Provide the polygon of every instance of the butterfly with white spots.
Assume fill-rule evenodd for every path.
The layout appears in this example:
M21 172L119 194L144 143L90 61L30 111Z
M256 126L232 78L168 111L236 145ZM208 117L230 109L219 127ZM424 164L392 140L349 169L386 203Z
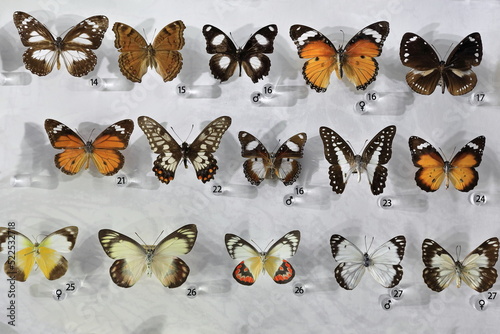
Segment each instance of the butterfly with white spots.
M293 256L296 252L298 248L300 240L300 231L296 230L287 233L270 247L266 252L260 252L248 242L237 235L231 234L226 234L225 238L225 242L228 253L233 259L242 260L236 267L233 272L233 278L240 284L249 286L254 284L261 272L266 271L273 279L277 284L284 284L289 282L295 277L295 270L292 266L286 259Z
M301 170L301 166L297 159L302 158L305 144L307 140L307 133L299 133L293 136L283 143L275 153L269 153L265 147L256 137L249 133L241 130L238 137L241 144L242 153L242 157L247 158L243 165L244 174L250 183L258 186L264 179L276 177L286 185L290 185L294 183L299 176Z
M396 126L390 125L380 131L366 146L361 155L355 154L351 147L341 136L331 129L327 127L321 127L319 131L324 145L324 154L326 159L331 165L329 169L330 184L333 191L339 194L343 193L346 185L351 174L358 174L358 183L361 178L361 173L366 172L373 196L383 193L388 173L387 168L383 165L388 163L392 155L392 144L396 131Z
M334 233L330 240L332 255L339 264L335 269L335 277L339 285L346 290L351 290L356 287L367 270L378 283L387 288L391 288L397 285L401 281L403 274L403 269L400 263L402 260L405 252L406 240L404 236L397 236L386 242L369 254L368 250L364 253L355 245L340 235Z

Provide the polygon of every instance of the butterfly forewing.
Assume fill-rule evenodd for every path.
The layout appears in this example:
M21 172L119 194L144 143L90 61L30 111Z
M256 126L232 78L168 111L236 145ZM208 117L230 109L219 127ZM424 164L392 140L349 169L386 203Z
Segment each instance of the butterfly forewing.
M454 281L459 288L462 281L478 292L483 292L489 290L497 280L497 272L494 266L498 259L498 255L500 244L498 238L495 237L487 240L465 257L463 261L455 261L451 255L436 242L430 239L424 239L422 246L422 259L426 267L423 272L424 281L431 290L438 292L442 291Z
M90 17L82 21L75 26L62 38L55 39L48 29L41 23L32 16L23 12L15 12L13 16L15 25L19 33L23 45L28 47L23 56L23 60L27 69L36 75L43 76L51 72L56 63L59 70L60 66L60 61L59 57L62 57L68 71L71 75L79 77L87 74L94 69L98 59L92 50L99 48L105 33L108 27L108 21L107 17L100 15Z
M219 29L211 25L205 25L202 30L206 40L207 45L206 50L208 54L214 54L209 61L209 65L214 78L223 82L228 80L234 73L237 66L240 66L240 76L242 66L246 74L251 78L254 83L268 75L271 64L270 59L264 54L274 52L273 43L278 31L276 25L272 24L259 29L256 33L252 35L243 48L237 48L228 36Z
M116 174L124 165L124 156L117 150L122 150L126 148L134 127L133 121L128 119L117 122L107 128L92 141L85 142L79 135L61 122L51 119L46 119L44 126L52 146L57 149L65 150L55 156L55 161L56 167L66 174L73 175L78 173L84 165L86 170L89 166L89 160L93 160L97 168L100 173L107 176Z
M123 23L117 22L113 25L113 30L115 34L115 46L120 53L119 60L119 64L120 70L125 77L134 82L140 82L149 67L155 68L159 75L163 78L164 82L170 81L174 79L180 71L182 67L182 54L177 50L181 50L185 43L183 33L185 29L185 24L179 20L166 25L157 35L152 44L148 45L145 39L133 28Z

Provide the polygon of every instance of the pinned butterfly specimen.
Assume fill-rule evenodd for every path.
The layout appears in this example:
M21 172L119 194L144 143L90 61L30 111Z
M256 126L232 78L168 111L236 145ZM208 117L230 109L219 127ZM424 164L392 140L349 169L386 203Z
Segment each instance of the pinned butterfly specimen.
M153 274L158 278L165 287L174 288L181 286L186 280L189 274L190 270L187 264L177 256L189 253L194 246L197 236L197 227L193 224L184 226L173 232L160 241L157 245L142 245L127 236L112 230L106 229L100 230L98 236L101 244L106 254L111 258L116 260L110 268L110 275L114 283L120 287L127 288L132 287L143 275L145 271L150 278Z
M56 167L66 174L73 175L79 172L84 165L87 170L91 159L101 174L108 176L116 174L124 165L124 156L117 150L124 150L128 145L129 139L134 127L133 121L129 119L122 120L111 125L98 135L94 141L89 140L85 142L77 133L59 121L51 119L45 119L45 129L52 146L57 149L63 149L63 152L56 154L55 159L55 163Z
M272 53L274 49L273 43L278 31L276 24L272 24L259 29L256 33L252 35L243 48L237 47L226 34L219 29L211 25L205 25L202 30L206 40L207 45L206 50L208 54L214 54L209 61L209 65L214 78L223 82L228 80L234 73L237 66L239 66L239 74L241 77L241 70L242 66L247 75L256 83L270 72L271 61L265 54Z
M242 157L247 158L243 165L244 174L250 183L257 186L266 178L271 178L276 177L286 185L290 185L294 183L299 176L301 170L301 166L297 159L302 158L304 148L307 138L306 133L299 133L291 137L280 146L276 153L269 153L262 143L250 133L241 130L238 137L242 148Z
M180 145L173 138L164 127L154 120L146 116L142 116L138 118L138 123L145 134L149 142L152 151L159 154L153 165L153 170L160 181L167 184L174 179L175 173L179 162L183 161L185 168L188 168L188 160L191 162L196 172L197 178L204 183L213 179L218 168L217 161L212 154L218 149L222 137L231 124L231 118L227 116L221 116L208 124L190 145L185 142Z
M329 171L330 183L332 190L338 194L343 193L348 180L351 174L358 174L358 183L361 178L361 172L366 172L373 196L382 193L385 187L388 171L383 165L388 163L392 155L392 144L396 131L396 126L392 125L381 130L368 144L361 155L355 154L348 143L339 135L334 131L327 127L321 127L319 132L324 145L324 152L326 160L331 164Z
M48 280L55 280L64 276L68 269L68 261L61 253L65 253L71 251L74 247L78 233L78 228L75 226L68 226L52 233L45 237L40 243L34 242L19 232L10 228L0 227L0 252L9 249L9 255L12 248L11 242L15 242L15 256L10 256L4 266L4 271L9 277L22 282L26 281L32 270L35 263Z
M147 71L149 67L154 68L163 79L164 82L170 81L174 79L180 71L182 67L182 54L177 50L181 50L185 43L183 33L185 29L185 24L179 20L166 25L157 35L152 44L148 44L144 38L133 28L123 23L117 22L113 25L113 30L115 34L115 46L120 53L118 62L120 70L125 77L131 81L140 83L142 78Z
M424 239L422 246L422 258L426 267L423 271L423 277L425 282L430 289L437 292L443 291L455 280L457 288L460 288L462 280L470 287L478 292L483 292L488 290L495 284L497 277L497 271L494 267L497 262L500 244L498 238L494 237L487 240L465 257L463 261L455 260L451 255L436 242L430 239ZM457 248L457 258L459 257L460 245Z
M29 48L23 53L23 61L27 69L38 76L44 76L50 73L56 64L58 71L61 66L61 57L69 73L77 78L86 75L93 70L97 63L97 57L92 50L98 49L101 43L108 26L108 17L100 15L90 17L82 21L68 31L68 32L63 38L59 37L55 38L45 26L32 16L26 13L17 11L13 15L14 23L19 33L23 45Z
M472 70L472 66L477 66L481 63L483 50L480 33L475 32L465 37L452 51L446 61L441 60L434 49L421 37L413 33L406 33L402 39L400 49L400 58L403 65L411 68L411 71L407 73L406 80L411 89L420 94L428 95L433 93L437 85L441 86L443 95L446 87L451 95L463 95L473 90L477 82L476 74Z
M225 238L225 242L228 253L233 259L242 260L236 267L233 272L233 276L236 281L243 285L253 285L262 271L266 271L273 279L277 284L284 284L289 282L295 277L295 271L292 265L285 259L293 256L296 252L300 241L300 231L295 230L287 233L269 248L268 252L260 252L248 242L237 235L231 234L226 234Z
M364 28L348 41L345 47L341 46L337 50L331 41L325 36L318 31L309 27L302 25L293 25L290 29L290 36L297 47L300 58L308 59L305 63L303 67L302 73L307 83L310 87L318 92L325 92L330 82L330 76L334 70L340 80L345 75L349 81L355 85L356 89L360 90L365 90L369 84L375 81L379 67L375 58L381 55L383 45L389 33L389 23L385 21L381 21L372 24Z
M427 192L433 192L437 190L445 180L446 190L449 186L450 181L456 189L463 192L467 192L471 190L477 185L479 177L478 173L474 167L478 167L481 162L485 144L485 136L478 136L469 142L455 155L451 161L445 161L436 149L430 143L419 137L413 136L409 138L409 145L414 166L419 168L415 175L415 180L418 186L423 190Z
M339 264L335 269L335 277L339 285L346 290L351 290L356 287L367 270L378 283L387 288L391 288L397 285L403 277L403 269L400 264L404 255L406 243L405 237L401 235L395 237L383 244L370 254L368 254L368 250L364 253L360 251L358 247L340 235L334 233L330 240L331 249L334 258Z

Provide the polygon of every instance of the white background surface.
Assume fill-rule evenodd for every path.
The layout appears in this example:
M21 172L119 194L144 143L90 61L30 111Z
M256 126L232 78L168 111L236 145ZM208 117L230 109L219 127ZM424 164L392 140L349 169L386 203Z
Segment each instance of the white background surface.
M61 280L48 282L38 270L16 288L17 327L6 326L7 283L0 279L0 332L93 333L186 333L381 332L463 333L496 331L499 325L500 300L483 313L473 309L469 301L478 294L467 286L457 289L453 286L438 294L428 289L422 278L421 244L424 238L433 238L454 255L456 245L462 245L461 258L487 238L499 235L499 150L498 52L500 48L498 38L500 3L493 1L348 1L94 1L76 2L51 0L49 1L3 1L0 16L1 72L27 72L21 59L24 50L11 18L14 10L28 11L58 36L70 27L90 15L105 14L111 25L98 52L99 64L87 78L72 78L64 68L45 77L32 76L29 85L0 87L0 215L3 225L14 219L18 230L30 237L38 237L69 225L78 225L80 231L75 249L67 256L71 267ZM174 129L184 141L194 123L189 143L208 122L224 114L234 119L216 155L220 164L215 181L204 185L195 178L194 169L180 167L171 185L159 184L150 169L155 158L141 130L137 125L127 150L123 173L140 179L133 187L117 188L114 177L103 177L93 168L70 178L54 168L53 150L42 126L45 118L54 118L79 131L86 139L94 129L93 136L117 120L147 115ZM302 64L287 31L292 24L306 24L323 32L338 46L345 32L345 42L362 28L378 20L389 20L391 30L379 59L380 71L376 81L369 88L383 96L368 116L355 114L352 106L364 96L349 83L333 78L327 93L319 94L305 86L301 73ZM171 290L164 288L156 278L144 278L130 290L114 286L107 271L113 261L104 254L96 236L99 229L110 228L135 238L134 231L151 244L162 230L166 234L185 224L196 223L200 232L193 252L182 257L192 269L185 286ZM435 46L443 58L468 33L480 31L485 51L481 65L474 69L479 78L476 90L486 92L488 103L478 107L470 106L467 97L453 97L447 93L422 96L412 93L403 79L407 70L399 61L399 47L402 34L414 31ZM118 68L112 25L116 20L129 24L152 40L155 32L178 18L186 23L183 70L174 81L166 83L151 69L142 81L126 91L100 91L86 85L91 75L124 80ZM329 188L328 167L318 133L319 126L332 127L358 150L381 129L390 124L397 125L385 196L407 199L411 204L421 201L422 208L397 206L390 210L380 209L364 175L360 184L351 179L342 197L334 194ZM401 233L408 238L404 260L403 297L390 312L383 311L378 300L388 292L367 275L354 291L343 291L333 278L334 263L328 241L333 233L341 234L364 250L364 238L375 238L372 248ZM449 188L427 195L416 186L407 140L415 134L442 148L448 158L472 138L483 134L487 139L477 190L493 196L482 208L470 205L468 195ZM208 22L233 35L238 45L243 45L249 36L263 26L275 22L279 28L269 76L255 85L244 75L219 86L210 74L201 27ZM268 180L256 189L244 178L237 134L241 129L253 133L270 149L299 131L308 133L302 174L297 184L304 186L307 193L295 207L285 207L282 199L294 189ZM253 287L240 286L230 276L236 263L228 256L223 242L225 233L235 233L248 240L252 239L263 248L292 229L299 229L303 236L297 253L290 261L298 272L293 283L281 287L264 274ZM176 96L175 87L180 81L189 86L215 86L221 93L213 98L184 98ZM252 106L249 95L261 89L265 83L273 83L286 92L276 97L271 106ZM78 292L61 302L55 302L50 293L72 279L83 283ZM30 174L34 181L31 187L11 187L10 178L18 174ZM293 295L292 286L301 281L307 289L303 298ZM194 300L186 297L186 287L196 285L200 293ZM211 187L217 183L227 190L224 196L212 196Z

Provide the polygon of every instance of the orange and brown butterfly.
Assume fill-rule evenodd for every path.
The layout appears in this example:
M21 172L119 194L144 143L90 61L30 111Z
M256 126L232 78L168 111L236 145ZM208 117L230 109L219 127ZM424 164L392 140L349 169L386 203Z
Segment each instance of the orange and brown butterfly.
M348 41L345 47L341 46L337 49L329 39L318 31L312 28L302 25L293 25L290 29L290 36L297 47L300 58L309 59L305 63L302 71L304 78L309 85L318 92L325 92L330 82L331 73L335 71L339 80L345 75L349 81L353 83L359 91L366 89L368 85L376 79L379 67L375 57L380 56L384 42L389 32L389 23L385 21L379 21L364 28Z
M471 190L477 185L479 177L478 173L475 168L480 165L485 145L485 136L478 136L469 142L455 155L451 161L445 161L436 149L430 143L419 137L413 136L409 138L409 145L414 166L419 168L415 175L415 179L418 186L423 190L427 192L433 192L437 190L445 180L445 187L448 189L450 181L456 189L463 192L467 192Z
M78 228L75 226L68 226L52 233L45 237L40 243L32 241L21 233L11 228L0 227L0 252L11 249L12 244L16 251L14 255L10 255L4 266L5 273L11 278L23 282L27 279L36 263L47 279L52 280L60 278L67 272L68 266L68 260L59 253L70 252L74 247L78 233Z
M50 73L55 65L59 70L61 66L61 57L69 73L74 76L79 77L86 75L93 70L97 63L97 57L92 50L98 49L101 43L108 26L108 17L101 15L93 16L85 19L69 30L69 32L63 37L54 38L51 32L41 23L31 15L17 10L13 15L13 21L19 33L23 45L29 48L23 53L23 61L27 69L38 76L44 76Z
M178 20L167 25L159 32L153 42L149 45L146 41L135 29L123 23L117 22L113 25L113 30L115 34L115 46L120 53L118 62L120 70L125 77L131 81L140 83L142 78L147 71L149 67L154 68L163 79L164 82L173 80L178 74L182 67L182 54L177 50L181 50L185 43L183 33L185 29L185 25L182 21Z
M111 125L98 135L94 141L89 140L85 142L77 133L59 121L51 119L46 119L44 126L52 146L57 149L63 149L64 151L55 155L55 163L56 167L66 174L73 175L79 172L84 165L87 170L92 159L100 173L107 176L116 174L124 165L124 156L117 150L123 150L128 146L129 138L133 131L134 125L133 121L129 119L122 120Z

